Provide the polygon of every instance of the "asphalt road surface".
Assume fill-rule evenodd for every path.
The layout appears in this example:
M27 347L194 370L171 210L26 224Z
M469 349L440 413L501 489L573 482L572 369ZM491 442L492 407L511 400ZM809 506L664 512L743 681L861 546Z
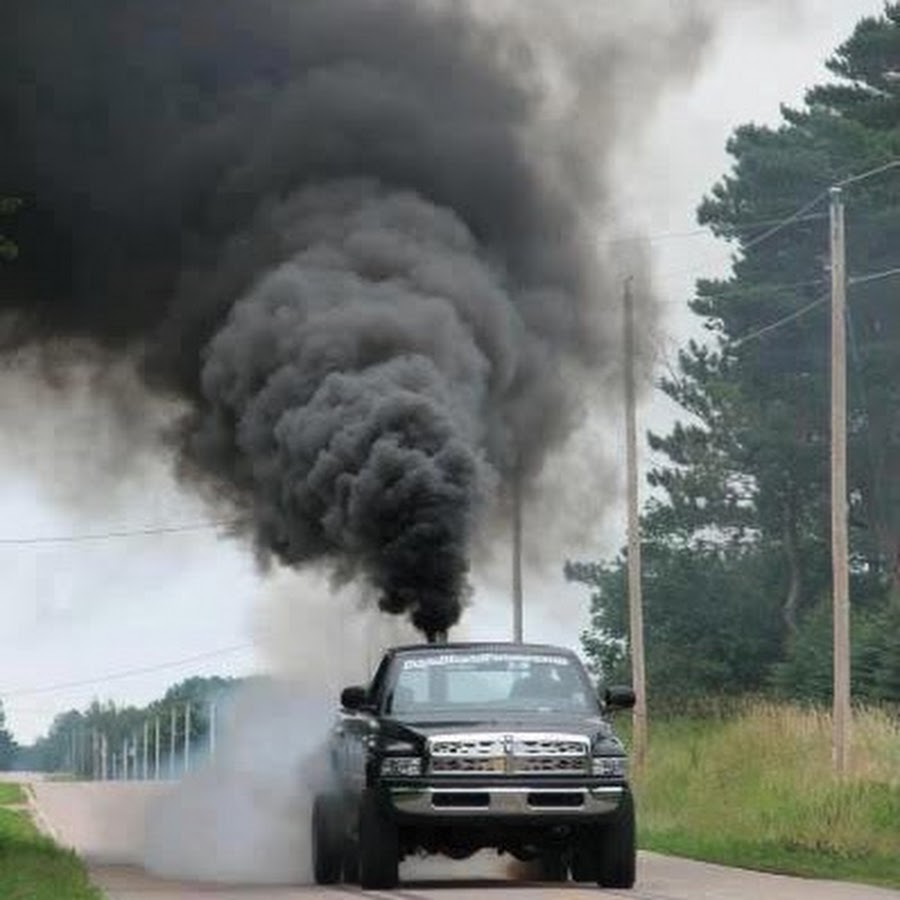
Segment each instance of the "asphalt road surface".
M314 900L319 897L340 900L361 895L402 900L543 900L562 897L566 900L597 900L601 897L630 898L634 900L900 900L900 892L849 884L774 876L645 853L640 855L637 887L632 891L604 890L584 885L547 885L512 879L502 864L486 853L464 862L425 860L402 864L400 889L390 892L366 892L350 887L321 888L313 886L229 886L168 881L149 876L138 867L143 836L143 817L147 802L160 791L160 785L135 783L63 783L35 782L31 785L37 819L61 843L72 847L88 860L95 883L113 900L277 900Z

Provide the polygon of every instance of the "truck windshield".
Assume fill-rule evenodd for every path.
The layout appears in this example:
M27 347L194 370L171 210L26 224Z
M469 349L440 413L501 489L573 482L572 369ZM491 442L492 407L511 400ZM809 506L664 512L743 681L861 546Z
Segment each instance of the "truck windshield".
M597 706L588 680L577 661L564 655L546 655L497 652L462 652L412 655L401 659L393 690L388 700L388 713L400 716L418 716L432 714L464 714L468 712L597 712Z

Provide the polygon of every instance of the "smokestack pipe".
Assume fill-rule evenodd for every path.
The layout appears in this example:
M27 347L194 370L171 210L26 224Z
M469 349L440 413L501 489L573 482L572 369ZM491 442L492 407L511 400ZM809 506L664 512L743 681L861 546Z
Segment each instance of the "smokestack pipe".
M427 637L428 644L446 644L448 634L446 630L442 631L428 632Z

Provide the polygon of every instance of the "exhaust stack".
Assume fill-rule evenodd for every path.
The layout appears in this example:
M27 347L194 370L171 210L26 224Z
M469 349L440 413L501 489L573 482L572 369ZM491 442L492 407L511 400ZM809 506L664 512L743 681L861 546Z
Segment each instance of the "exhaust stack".
M445 629L441 631L433 631L427 633L427 642L430 644L447 644L448 633Z

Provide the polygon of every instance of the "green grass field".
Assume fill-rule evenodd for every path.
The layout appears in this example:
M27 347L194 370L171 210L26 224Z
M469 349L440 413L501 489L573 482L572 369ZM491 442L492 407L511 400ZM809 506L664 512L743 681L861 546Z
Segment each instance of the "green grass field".
M4 806L14 804L24 804L26 800L23 788L17 784L0 782L0 806Z
M900 887L900 724L895 716L878 710L859 711L854 715L851 772L841 781L832 774L830 755L831 717L818 711L758 702L726 718L690 718L652 723L646 771L636 781L641 845L646 849L751 868L808 876L850 880Z
M90 886L84 866L74 853L63 850L38 832L25 811L9 808L9 804L19 804L25 800L22 790L17 785L0 784L0 896L6 900L101 900L101 893Z

